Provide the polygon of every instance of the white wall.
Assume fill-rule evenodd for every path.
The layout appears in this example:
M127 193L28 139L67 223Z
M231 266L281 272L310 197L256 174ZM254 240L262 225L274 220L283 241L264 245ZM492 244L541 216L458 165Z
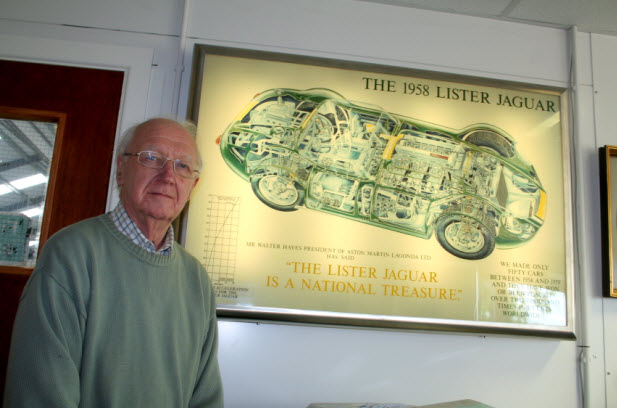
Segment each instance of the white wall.
M607 145L617 145L617 135L616 131L617 121L615 98L617 91L617 78L615 74L615 67L617 63L617 38L594 34L591 38L591 46L593 81L593 96L596 132L595 144L589 153L597 152L598 148ZM601 303L603 314L602 322L605 331L606 377L606 386L607 400L614 403L617 399L617 353L612 345L617 344L617 328L615 324L617 317L617 299L609 298L604 298ZM591 205L589 211L597 211L599 205ZM599 266L595 271L597 277L600 271ZM595 163L597 160L588 160ZM597 165L593 170L597 171ZM599 185L595 190L599 190Z
M227 407L300 408L317 401L343 402L394 401L420 405L469 397L500 408L582 407L582 393L579 384L579 353L583 351L582 378L590 394L584 395L588 407L607 407L604 370L604 318L610 318L616 305L599 297L599 230L596 146L610 142L596 143L594 103L611 111L613 101L594 96L594 78L601 67L606 73L614 64L594 56L592 73L592 46L615 47L611 40L574 32L374 4L351 0L220 0L189 0L185 21L183 6L161 0L118 1L62 0L51 9L41 0L3 0L3 16L0 27L0 55L11 58L114 68L126 71L131 84L141 84L126 90L120 129L145 117L172 112L177 89L177 62L180 49L185 71L181 81L180 114L185 110L193 44L198 43L283 52L432 70L562 87L569 87L569 42L576 48L577 86L575 93L576 120L575 159L576 233L580 240L580 286L585 302L581 302L581 336L579 342L525 337L373 330L221 320L220 325L220 357ZM616 401L613 381L608 395ZM614 367L617 359L612 355L607 367Z

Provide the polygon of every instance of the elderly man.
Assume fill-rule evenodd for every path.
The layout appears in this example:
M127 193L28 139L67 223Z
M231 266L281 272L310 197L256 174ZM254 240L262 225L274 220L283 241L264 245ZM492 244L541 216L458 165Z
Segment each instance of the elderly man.
M223 407L223 401L217 354L217 325L212 287L205 271L198 261L175 242L171 224L183 208L198 180L201 162L194 138L188 127L171 120L156 118L129 130L119 147L117 157L117 182L120 189L120 203L112 212L68 226L48 240L22 296L15 323L8 366L4 408L21 407Z

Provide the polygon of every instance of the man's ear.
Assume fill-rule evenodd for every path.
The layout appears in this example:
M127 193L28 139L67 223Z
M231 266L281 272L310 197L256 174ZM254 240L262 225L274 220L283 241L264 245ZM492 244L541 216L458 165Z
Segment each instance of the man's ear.
M123 159L123 157L118 157L116 161L116 181L118 188L122 187L123 184L124 166L126 162Z

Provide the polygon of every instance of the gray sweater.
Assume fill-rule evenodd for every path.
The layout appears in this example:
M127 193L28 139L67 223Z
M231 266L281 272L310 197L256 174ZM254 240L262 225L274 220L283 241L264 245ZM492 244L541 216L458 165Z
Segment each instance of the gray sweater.
M217 357L217 326L213 291L206 272L196 259L175 242L171 255L166 256L149 253L133 243L116 229L107 214L71 225L55 234L45 245L36 267L23 292L14 327L7 373L4 408L23 407L98 407L149 407L223 407L222 387Z

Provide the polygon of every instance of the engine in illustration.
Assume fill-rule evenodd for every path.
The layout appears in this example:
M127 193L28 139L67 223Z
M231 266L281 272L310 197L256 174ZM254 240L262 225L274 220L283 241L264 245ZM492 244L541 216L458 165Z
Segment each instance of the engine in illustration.
M335 92L325 89L298 90L281 88L266 91L256 96L225 130L220 139L222 156L231 169L250 183L256 196L269 207L282 211L291 211L303 206L406 234L427 239L434 234L443 248L459 258L474 260L486 258L496 248L510 248L528 242L544 223L547 198L535 169L517 153L513 139L500 129L488 124L475 125L456 131L384 111L377 107L349 101Z

